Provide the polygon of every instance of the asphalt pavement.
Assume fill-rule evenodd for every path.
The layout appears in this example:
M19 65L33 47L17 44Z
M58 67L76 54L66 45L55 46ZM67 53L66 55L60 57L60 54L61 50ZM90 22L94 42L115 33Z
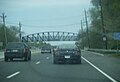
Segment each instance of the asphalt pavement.
M2 51L0 51L0 58L3 58L4 56Z
M0 59L0 82L119 82L120 80L120 59L115 58L102 55L99 55L95 53L93 53L86 51L82 51L82 64L53 64L53 59L52 54L47 53L45 54L41 54L38 50L37 54L36 52L32 53L32 60L27 62L19 59L20 60L16 60L9 62L4 62L3 58Z

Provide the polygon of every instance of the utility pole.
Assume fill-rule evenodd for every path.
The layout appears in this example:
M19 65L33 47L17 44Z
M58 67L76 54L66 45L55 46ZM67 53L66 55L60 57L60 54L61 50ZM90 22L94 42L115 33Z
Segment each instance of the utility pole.
M87 37L88 41L87 39L89 49L90 47L90 41L89 34L88 27L87 14L85 9L84 8L85 15L85 19L87 31Z
M19 40L21 43L22 39L21 41L22 37L21 29L22 25L21 22L19 22Z
M3 22L3 28L4 28L4 41L3 42L5 47L7 43L7 34L6 34L5 19L7 16L5 15L5 13L2 13L2 16L0 16L2 18L2 22ZM4 42L5 41L5 42Z
M103 13L102 0L99 0L100 7L101 11L100 10L101 14L101 20L103 32L103 40L105 43L105 47L107 50L107 38L105 28L104 20Z
M84 50L84 48L83 37L83 24L81 19L81 26L82 38L82 46Z

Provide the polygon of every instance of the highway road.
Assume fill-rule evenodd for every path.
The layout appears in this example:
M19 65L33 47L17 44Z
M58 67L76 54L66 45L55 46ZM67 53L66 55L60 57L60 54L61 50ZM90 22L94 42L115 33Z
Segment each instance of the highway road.
M119 58L115 58L104 55L94 53L86 51L82 51L82 64L53 64L52 61L52 54L46 53L47 54L42 54L38 52L36 53L32 53L32 60L27 62L25 61L20 60L16 60L9 62L4 62L4 59L2 58L0 58L0 82L120 82L120 60Z

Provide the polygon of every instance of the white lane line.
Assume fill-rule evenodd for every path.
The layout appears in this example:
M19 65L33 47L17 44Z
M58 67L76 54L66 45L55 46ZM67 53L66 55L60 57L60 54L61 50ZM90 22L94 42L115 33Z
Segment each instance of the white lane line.
M19 72L16 72L11 75L6 77L8 79L13 77L19 74L21 72L17 71Z
M49 57L46 57L46 59L49 59Z
M35 63L37 64L42 63L39 61L37 62Z
M106 77L113 82L117 82L117 81L107 74L97 67L89 61L83 57L81 58L84 60L93 67L102 74Z

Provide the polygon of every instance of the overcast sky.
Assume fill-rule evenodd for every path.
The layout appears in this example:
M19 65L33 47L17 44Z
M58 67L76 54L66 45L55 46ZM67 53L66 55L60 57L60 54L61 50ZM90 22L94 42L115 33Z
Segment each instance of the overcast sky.
M22 24L22 31L23 31L27 34L31 34L40 32L49 31L57 31L74 32L78 32L78 31L80 28L80 22L84 17L84 9L88 10L91 6L90 0L0 0L0 14L4 12L7 15L6 20L6 25L13 25L18 26L18 24L19 20ZM2 22L1 20L0 18L0 22Z

